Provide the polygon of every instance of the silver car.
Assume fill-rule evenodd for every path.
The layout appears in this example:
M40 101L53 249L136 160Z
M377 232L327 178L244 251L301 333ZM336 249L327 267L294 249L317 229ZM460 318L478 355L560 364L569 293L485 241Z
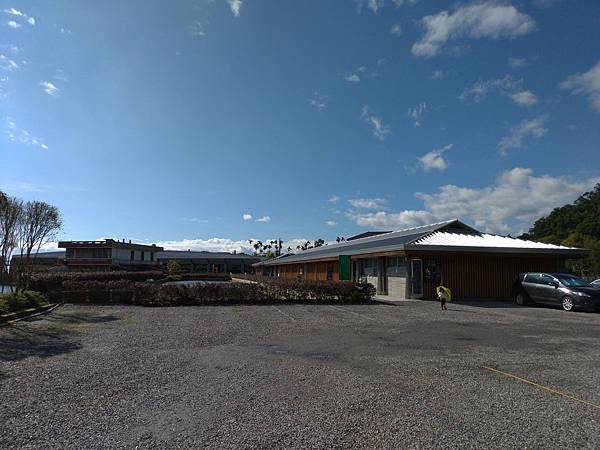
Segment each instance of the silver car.
M592 286L597 287L599 287L600 289L600 279L596 279L598 280L595 280L591 282Z
M522 305L531 302L556 306L560 306L564 311L571 311L575 309L585 309L600 310L600 287L596 287L583 279L569 274L557 273L531 273L521 273L513 285L513 298L517 304Z

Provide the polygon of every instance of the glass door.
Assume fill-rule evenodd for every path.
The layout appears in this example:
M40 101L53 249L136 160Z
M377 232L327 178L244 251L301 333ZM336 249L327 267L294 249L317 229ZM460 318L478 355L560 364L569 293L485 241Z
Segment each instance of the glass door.
M411 259L411 298L422 298L423 294L423 273L422 260L418 259Z

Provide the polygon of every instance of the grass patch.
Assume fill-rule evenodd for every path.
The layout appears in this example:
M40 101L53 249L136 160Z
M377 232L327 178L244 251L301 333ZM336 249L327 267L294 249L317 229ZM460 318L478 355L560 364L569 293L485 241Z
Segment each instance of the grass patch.
M32 291L23 291L23 292L4 294L0 295L0 315L7 314L41 306L47 304L45 297L38 292Z

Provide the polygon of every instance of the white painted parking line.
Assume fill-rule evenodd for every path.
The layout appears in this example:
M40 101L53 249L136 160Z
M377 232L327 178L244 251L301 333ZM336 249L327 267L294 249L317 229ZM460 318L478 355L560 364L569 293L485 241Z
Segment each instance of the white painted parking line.
M348 310L338 307L331 305L326 305L329 306L331 308L335 309L352 314L369 320L375 321L377 320L373 318L365 315Z
M275 309L284 316L288 318L293 321L296 321L296 319L292 316L286 313L276 306L274 306Z

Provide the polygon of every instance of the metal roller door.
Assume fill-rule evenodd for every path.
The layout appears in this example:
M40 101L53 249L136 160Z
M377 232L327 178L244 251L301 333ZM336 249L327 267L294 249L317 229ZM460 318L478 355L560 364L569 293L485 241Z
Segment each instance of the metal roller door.
M387 268L386 272L387 278L387 286L388 296L395 298L402 299L406 299L407 269L407 262L405 257L387 257Z

